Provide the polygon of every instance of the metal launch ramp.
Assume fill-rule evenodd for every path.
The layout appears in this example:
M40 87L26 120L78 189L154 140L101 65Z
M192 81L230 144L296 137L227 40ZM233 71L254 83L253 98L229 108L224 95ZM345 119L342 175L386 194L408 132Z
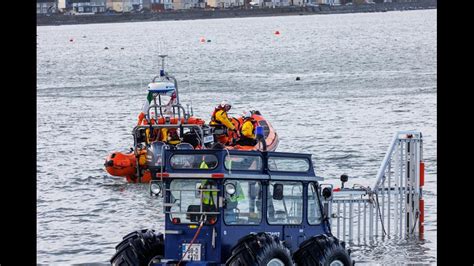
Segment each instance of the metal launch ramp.
M362 187L344 188L344 182L347 181L347 176L341 176L342 185L341 189L333 189L331 184L323 184L323 204L325 212L329 213L332 233L338 238L351 244L366 244L375 241L393 238L401 239L416 238L423 239L424 227L424 202L423 198L424 172L424 166L422 148L423 141L421 132L415 131L400 131L395 134L376 176L376 183L371 187Z

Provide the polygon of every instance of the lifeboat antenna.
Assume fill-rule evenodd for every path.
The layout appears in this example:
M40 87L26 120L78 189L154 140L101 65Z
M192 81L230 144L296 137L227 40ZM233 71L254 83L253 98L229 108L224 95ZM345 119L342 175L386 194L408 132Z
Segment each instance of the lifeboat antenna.
M168 56L164 54L160 54L157 56L161 57L162 65L161 63L160 77L164 77L165 75L164 69L165 63L165 57L166 57Z
M162 81L165 77L167 80L171 80L170 79L174 82L176 95L176 101L178 106L180 106L180 103L179 94L177 81L175 77L166 73L164 69L165 63L165 58L168 56L165 54L160 54L157 56L161 57L162 65L161 64L160 77ZM178 116L180 119L181 110L182 109L178 108ZM183 107L183 111L185 111L184 109ZM186 115L185 113L182 115ZM153 81L154 82L155 78Z

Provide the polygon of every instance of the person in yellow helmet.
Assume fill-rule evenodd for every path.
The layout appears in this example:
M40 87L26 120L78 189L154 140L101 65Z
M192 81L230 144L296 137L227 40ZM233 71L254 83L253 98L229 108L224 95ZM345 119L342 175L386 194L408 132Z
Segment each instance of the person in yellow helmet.
M249 111L243 113L242 118L243 116L243 122L240 128L240 139L235 143L243 146L255 146L257 143L255 132L256 125L256 121L252 118L252 113Z
M227 101L222 101L221 104L216 107L211 117L211 120L210 125L213 126L223 126L227 128L228 130L233 131L237 133L237 130L232 122L229 118L227 113L231 108L232 107L231 103ZM224 144L228 143L229 142L229 138L225 135L220 135L222 136L218 136L219 143L220 142Z

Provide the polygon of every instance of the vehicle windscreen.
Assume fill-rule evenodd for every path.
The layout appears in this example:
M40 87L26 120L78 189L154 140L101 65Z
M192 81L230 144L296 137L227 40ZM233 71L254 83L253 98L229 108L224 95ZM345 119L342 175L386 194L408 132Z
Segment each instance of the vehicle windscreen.
M170 160L171 167L174 169L212 169L216 168L218 164L218 160L216 156L212 154L174 154Z
M262 157L257 155L237 155L231 154L233 155L227 155L225 156L224 165L227 170L245 170L249 171L256 170L261 170L263 166L262 161Z
M169 206L167 212L170 213L170 218L173 222L173 217L176 223L196 223L200 222L201 216L206 215L208 219L214 217L218 211L218 193L217 184L214 180L208 179L175 179L170 182L169 190L167 188L167 201L165 206Z
M267 218L269 224L301 224L303 217L303 184L300 182L278 181L271 181L268 186L267 201Z
M227 225L236 224L241 225L260 224L262 216L262 186L260 181L246 180L226 180L224 187L226 188L225 197L224 220ZM232 194L229 193L229 185L232 190Z
M309 161L305 158L280 157L275 157L273 156L268 158L268 166L270 171L275 171L298 172L307 172L309 169L310 165Z

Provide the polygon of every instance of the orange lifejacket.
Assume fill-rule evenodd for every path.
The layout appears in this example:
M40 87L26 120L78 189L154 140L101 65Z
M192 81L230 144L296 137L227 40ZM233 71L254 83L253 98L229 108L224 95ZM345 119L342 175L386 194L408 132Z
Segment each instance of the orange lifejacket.
M143 124L142 123L145 118L145 114L142 112L141 112L138 117L138 124L137 125Z

